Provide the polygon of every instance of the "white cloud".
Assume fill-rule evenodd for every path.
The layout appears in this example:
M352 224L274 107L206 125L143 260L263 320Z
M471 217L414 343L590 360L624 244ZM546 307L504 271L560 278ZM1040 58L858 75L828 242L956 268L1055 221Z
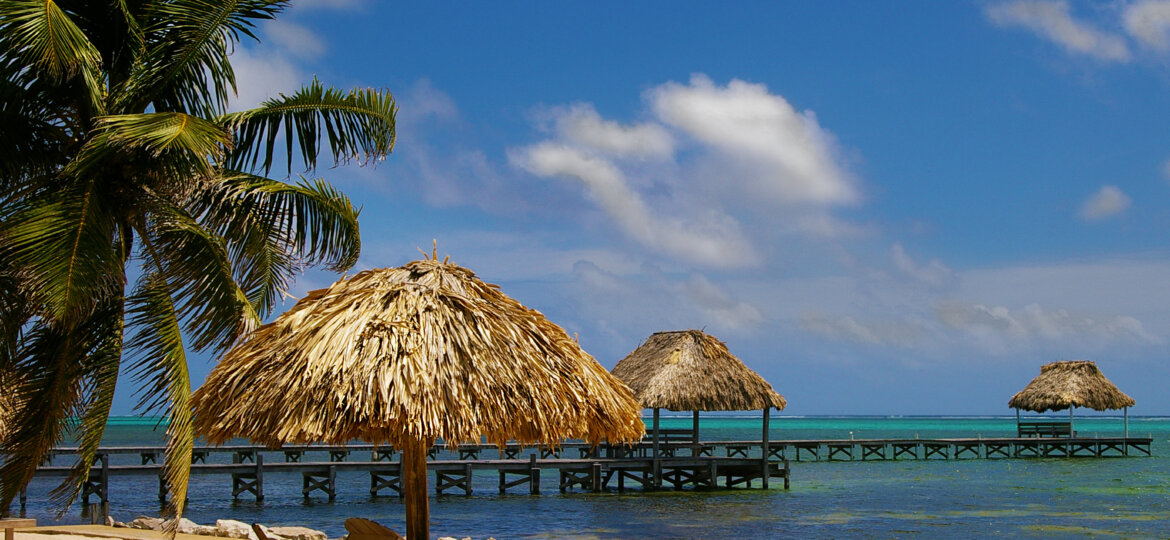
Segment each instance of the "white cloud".
M839 204L856 202L859 198L846 173L836 161L832 135L820 127L812 111L799 112L781 96L770 93L765 86L734 79L725 87L716 86L707 76L698 74L686 85L671 82L650 90L647 95L655 114L666 123L680 129L715 150L754 168L757 191L778 201L788 203Z
M833 316L813 311L803 314L797 320L799 327L805 331L833 339L838 339L870 345L907 347L912 345L918 341L921 330L907 321L895 321L889 319L861 322L850 316Z
M901 243L895 243L891 250L891 256L895 267L904 274L916 280L934 287L944 287L954 282L955 278L954 272L939 260L934 259L924 266L919 266L907 253Z
M568 108L551 111L559 134L569 141L597 150L622 156L668 157L672 154L674 143L672 137L661 125L650 123L625 126L613 121L602 119L591 104L576 104Z
M291 62L281 55L266 53L238 46L230 57L237 81L238 95L230 102L230 109L234 111L243 110L255 107L267 99L277 97L278 94L294 92L307 82L304 74Z
M1123 13L1123 21L1126 31L1141 44L1159 51L1165 51L1170 50L1170 1L1162 0L1147 0L1127 6Z
M736 301L724 290L717 286L704 276L695 274L684 286L689 298L715 321L723 327L742 329L756 327L764 322L763 314L757 308L749 303Z
M1132 56L1125 41L1121 37L1101 31L1086 23L1074 19L1070 12L1069 4L1064 1L1020 0L988 6L985 13L992 22L1002 26L1017 26L1026 28L1037 34L1050 40L1072 53L1082 54L1109 61L1128 61Z
M736 299L734 294L705 276L696 274L684 279L661 273L657 268L647 267L636 273L619 275L588 260L581 260L574 267L575 286L580 296L575 309L583 319L602 322L629 340L642 339L648 332L687 328L705 328L716 335L725 333L744 334L757 330L764 324L764 316L756 306Z
M1161 170L1162 175L1165 180L1170 180L1170 160L1163 163Z
M606 159L566 146L546 142L512 153L512 162L538 176L564 176L578 179L588 187L590 193L625 232L644 245L694 262L717 267L738 267L754 265L758 262L758 256L739 230L738 223L716 212L685 221L657 216L649 209L639 194L631 189L620 169Z
M434 119L446 122L457 120L460 115L459 110L453 99L446 93L436 88L429 79L424 78L415 82L403 93L396 96L400 108L396 119L399 125L406 125L410 126L430 119Z
M1131 198L1114 185L1105 185L1082 205L1080 214L1083 219L1093 221L1104 219L1122 213L1131 205Z
M765 86L734 80L720 87L703 75L695 75L689 84L666 83L644 93L647 121L624 123L602 117L591 104L543 108L534 114L539 129L554 132L548 140L508 151L512 163L539 177L571 177L585 182L591 196L621 231L640 244L687 262L726 268L757 265L762 258L759 246L774 246L778 238L789 235L827 238L862 235L866 231L832 213L840 205L860 201L860 195L841 161L831 134L819 126L813 113L796 111L782 96L769 93ZM741 224L751 222L754 237L749 237Z
M316 34L304 26L284 20L279 19L267 23L264 27L264 36L274 44L300 58L309 59L316 59L325 53L326 46L323 40Z
M937 309L937 315L940 321L949 328L987 337L1015 340L1037 339L1055 341L1071 338L1083 339L1087 337L1093 337L1155 343L1156 339L1146 332L1141 322L1131 316L1113 316L1098 318L1083 314L1075 314L1063 309L1047 310L1033 303L1015 311L1003 306L949 302L940 304Z

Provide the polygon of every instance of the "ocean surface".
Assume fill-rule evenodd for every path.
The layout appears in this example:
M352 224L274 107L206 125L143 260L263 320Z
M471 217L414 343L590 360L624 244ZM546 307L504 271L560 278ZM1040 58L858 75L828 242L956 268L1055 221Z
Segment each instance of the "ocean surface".
M791 462L791 490L783 491L781 482L772 482L772 489L643 492L635 488L622 493L559 493L555 471L545 475L541 495L497 494L497 475L491 471L477 473L473 496L444 495L431 497L432 536L516 538L768 538L917 537L921 538L1076 537L1170 538L1170 417L1129 417L1129 434L1153 436L1152 457L899 461ZM305 501L299 473L282 474L265 472L265 501L256 502L246 495L233 502L230 475L192 476L187 517L204 525L220 518L270 525L301 525L322 530L334 538L344 535L343 520L352 516L367 517L402 532L405 506L395 495L370 498L368 473L339 474L339 494L331 503L322 494ZM793 417L780 415L772 418L771 439L923 438L1014 436L1016 417ZM110 514L125 522L139 515L159 515L157 478L140 476L114 476L110 488ZM163 435L155 420L132 417L111 419L104 444L108 446L162 445ZM703 416L700 427L702 440L758 440L762 431L760 417ZM58 478L37 478L29 485L26 515L43 525L54 523L56 512L47 499ZM1121 417L1077 417L1076 430L1083 436L1119 436L1124 428ZM78 502L57 523L86 523ZM690 428L690 416L662 419L663 428ZM119 457L111 463L135 463L138 455ZM283 461L283 454L274 453L265 461ZM214 461L228 462L228 454L219 454ZM312 461L325 461L328 457L309 455Z

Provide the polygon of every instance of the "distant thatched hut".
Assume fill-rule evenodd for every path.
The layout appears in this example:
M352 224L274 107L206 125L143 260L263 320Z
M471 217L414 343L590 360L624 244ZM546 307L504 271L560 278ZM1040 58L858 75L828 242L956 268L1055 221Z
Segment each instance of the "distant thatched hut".
M772 407L781 410L786 407L786 399L776 392L769 383L729 352L725 344L716 338L698 330L655 332L640 346L623 359L613 368L612 373L628 385L641 405L654 410L653 426L655 449L657 455L659 409L664 408L674 411L693 411L694 439L698 441L698 411L717 411L764 410L764 440L766 457L769 414Z
M1128 429L1128 407L1135 405L1135 400L1121 391L1103 375L1094 362L1082 360L1052 362L1041 367L1041 373L1024 388L1010 399L1009 406L1016 409L1018 422L1020 409L1041 413L1049 410L1056 411L1069 409L1071 424L1073 407L1085 407L1100 411L1124 409L1127 433Z

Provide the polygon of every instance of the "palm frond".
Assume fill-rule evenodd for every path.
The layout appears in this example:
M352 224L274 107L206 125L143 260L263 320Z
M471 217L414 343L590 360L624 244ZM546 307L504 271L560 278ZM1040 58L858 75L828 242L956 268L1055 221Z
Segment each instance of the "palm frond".
M212 188L203 191L195 207L204 223L227 241L237 276L260 314L266 314L288 288L293 278L305 265L324 264L331 269L344 271L356 263L361 246L357 211L346 196L322 180L301 179L297 184L290 184L258 176L234 172L223 178Z
M60 321L79 319L95 306L92 298L111 295L123 285L123 261L113 246L115 231L112 210L93 180L69 186L57 192L46 192L20 202L15 210L0 224L0 255L25 281L22 285L43 309L42 315Z
M323 85L317 79L291 96L282 94L261 104L259 108L226 115L220 121L235 132L235 151L229 158L228 167L239 170L253 170L259 165L266 175L272 168L276 142L283 130L290 173L295 148L306 168L310 170L315 168L322 138L326 139L335 163L345 163L358 158L363 163L383 158L392 151L395 140L395 120L397 109L393 96L389 92L370 89L357 89L346 92Z
M5 260L0 260L0 373L7 373L13 369L21 347L25 328L34 316L35 308L28 291L21 286L23 281L15 271L7 265Z
M158 113L107 116L98 119L98 134L91 145L108 144L116 148L146 151L155 157L166 156L172 168L192 170L204 175L213 173L214 165L230 142L226 130L214 123L195 116L182 113L164 112Z
M194 437L191 425L190 382L179 318L166 280L160 274L152 273L144 277L135 293L128 301L129 323L135 332L127 344L132 359L130 369L142 387L139 407L143 412L161 411L169 418L167 450L163 468L163 475L170 495L168 513L172 518L181 515L185 503Z
M256 20L271 19L289 3L282 0L239 0L231 2L216 0L173 0L156 4L150 23L145 29L146 51L143 60L124 86L124 93L116 98L123 110L138 111L153 103L155 110L182 111L206 117L212 117L224 111L230 94L235 91L235 77L229 57L242 35L255 39L252 29Z
M37 320L27 332L18 362L5 376L11 407L10 421L0 442L0 453L7 455L0 468L0 508L7 508L13 499L31 478L48 451L59 443L65 430L84 409L84 384L86 358L108 344L110 328L108 322L109 308L117 303L103 302L102 307L76 324L57 324L44 319ZM87 469L89 464L79 461L75 467Z
M139 231L149 270L163 276L167 282L178 312L195 350L210 349L218 353L227 350L242 337L259 325L260 319L244 292L234 280L231 262L222 238L208 231L182 209L156 204L153 209L151 222L146 230Z
M52 0L6 0L0 3L0 34L4 35L9 46L15 48L14 53L22 57L30 65L56 79L62 79L75 74L82 68L96 69L101 61L99 53L87 37L58 3Z
M66 161L64 151L71 141L68 124L62 121L60 110L66 102L55 86L46 84L21 65L14 56L0 54L0 127L0 190L0 201L20 197L15 193L28 189L23 184L36 177L54 172Z
M94 337L99 342L82 360L83 393L84 401L80 406L80 415L73 427L78 443L78 449L76 461L69 476L50 493L51 499L58 508L58 519L62 516L76 498L88 476L90 465L95 461L111 409L120 367L123 343L123 298L118 296L104 302L104 308L97 311L93 317L94 325L101 329Z

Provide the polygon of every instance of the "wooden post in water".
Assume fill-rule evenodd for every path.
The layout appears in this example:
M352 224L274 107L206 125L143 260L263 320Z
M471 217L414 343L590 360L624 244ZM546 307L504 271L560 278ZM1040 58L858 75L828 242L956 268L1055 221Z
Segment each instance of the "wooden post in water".
M407 443L401 454L400 463L402 488L405 495L406 517L406 535L409 540L429 540L429 515L426 458L427 449L431 445L421 440L412 440Z
M693 413L693 437L692 442L697 445L700 441L699 436L699 411L695 410Z
M655 407L653 413L653 454L652 458L653 484L656 489L661 487L661 475L659 449L659 419L660 409Z
M1075 431L1073 421L1073 413L1074 407L1070 405L1069 410L1069 424L1070 422L1069 431L1069 437L1075 437Z
M763 410L762 453L762 465L763 469L762 484L763 489L768 489L769 485L769 470L768 466L769 456L769 439L770 407L766 406Z
M660 410L656 407L653 411L652 427L653 435L652 441L653 457L658 459L659 455L659 420Z
M1124 407L1123 410L1124 433L1124 437L1128 439L1128 407Z

